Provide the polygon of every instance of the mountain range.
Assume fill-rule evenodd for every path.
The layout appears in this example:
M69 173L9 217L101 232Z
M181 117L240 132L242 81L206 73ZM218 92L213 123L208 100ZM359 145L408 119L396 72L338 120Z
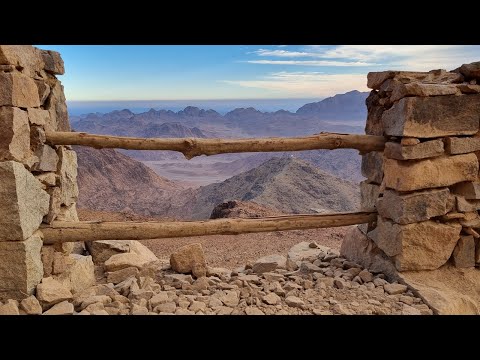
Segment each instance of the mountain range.
M78 181L80 192L79 207L95 210L132 213L148 216L182 219L205 219L209 218L215 206L220 203L231 200L252 201L284 213L319 213L329 211L347 211L354 210L358 207L359 193L358 186L352 182L346 181L318 169L305 161L292 157L271 158L254 168L234 176L218 184L212 184L195 189L183 187L177 183L157 175L151 169L139 162L111 149L100 150L75 146L78 157Z
M364 129L357 125L344 123L350 121L363 121L366 117L365 100L369 93L364 92L352 91L344 94L339 94L321 101L307 104L299 108L295 113L284 110L280 110L273 112L261 112L251 107L235 109L223 115L213 110L206 110L191 106L177 112L169 110L159 110L151 109L146 112L136 114L127 109L113 111L105 114L93 113L82 116L71 116L72 127L77 131L124 136L153 137L183 137L187 136L202 137L292 136L308 135L322 131L359 133Z
M184 219L207 219L216 205L233 200L251 202L285 213L310 213L330 211L348 211L357 209L359 193L357 183L363 179L360 172L361 158L357 151L349 149L292 152L224 154L187 160L180 153L168 151L97 150L75 146L78 155L80 196L79 207L103 211L117 211L153 217ZM251 107L235 109L223 115L213 110L206 110L191 106L177 112L166 110L153 110L137 114L127 109L112 111L106 114L94 113L71 118L73 127L76 131L123 136L176 138L193 137L199 138L218 137L229 138L309 135L323 131L357 133L362 133L366 113L365 100L368 94L354 91L301 106L296 112L281 110L273 112L261 112Z

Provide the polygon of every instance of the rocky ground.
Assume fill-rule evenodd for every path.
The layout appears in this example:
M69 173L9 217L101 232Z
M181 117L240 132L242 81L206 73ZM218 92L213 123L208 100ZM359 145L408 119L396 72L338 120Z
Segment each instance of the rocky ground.
M52 277L44 278L38 287L35 295L21 301L9 300L0 305L0 314L29 314L128 315L173 315L274 315L302 314L309 315L380 314L411 315L432 314L432 310L403 285L386 281L384 274L374 274L339 256L338 251L310 242L303 242L291 247L286 256L278 255L266 256L243 267L232 270L207 266L201 244L191 244L176 250L171 256L170 261L159 260L145 247L137 242L103 241L89 247L95 266L97 284L72 294L69 289Z
M145 245L159 258L168 258L170 254L180 247L194 242L201 243L204 248L206 260L209 265L224 267L232 269L253 261L258 258L277 253L287 253L290 248L301 241L315 242L339 251L348 227L334 228L299 230L233 235L220 235L178 238L169 238L158 240L142 240L141 243ZM141 221L160 220L152 218L129 213L107 212L84 209L78 209L78 214L81 221ZM238 217L242 217L242 214L233 213ZM269 216L273 214L265 214Z

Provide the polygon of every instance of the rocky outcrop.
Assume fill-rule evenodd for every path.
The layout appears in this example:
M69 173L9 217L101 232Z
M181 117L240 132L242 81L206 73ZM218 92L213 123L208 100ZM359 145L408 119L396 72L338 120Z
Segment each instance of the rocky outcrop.
M434 70L427 73L390 71L368 74L368 86L374 89L367 100L368 114L366 132L389 137L384 152L375 152L364 155L363 163L368 184L379 185L378 190L363 184L362 208L377 209L378 213L377 221L350 231L342 246L342 255L365 266L378 266L391 278L402 282L418 294L439 314L477 314L480 302L476 293L480 279L478 251L478 231L480 227L480 196L478 151L480 147L478 140L480 113L480 94L477 88L475 74L477 63L464 65L456 71ZM396 291L392 286L384 290L391 294Z
M39 232L37 232L24 241L0 241L0 298L6 299L8 298L21 299L34 293L35 287L40 281L43 275L43 267L41 257L42 240Z
M49 195L43 190L40 182L29 172L25 168L22 164L12 161L0 162L0 182L2 185L0 188L0 202L2 205L0 208L0 240L7 241L24 240L30 237L39 227L43 218L48 212Z
M55 76L64 73L64 64L59 54L53 51L46 51L25 45L0 45L0 227L0 300L8 297L20 300L27 298L34 292L43 277L52 275L61 280L69 283L68 287L74 291L92 284L93 272L80 271L81 275L76 276L72 275L79 272L78 261L74 261L68 257L74 246L70 244L42 247L42 233L38 230L42 222L50 223L57 218L68 221L78 221L76 210L76 203L78 196L76 181L77 172L76 155L68 146L52 146L46 143L46 131L70 131L68 115L62 86ZM85 271L88 267L85 262L81 262ZM61 272L65 272L64 279L60 279ZM30 307L20 311L33 311Z

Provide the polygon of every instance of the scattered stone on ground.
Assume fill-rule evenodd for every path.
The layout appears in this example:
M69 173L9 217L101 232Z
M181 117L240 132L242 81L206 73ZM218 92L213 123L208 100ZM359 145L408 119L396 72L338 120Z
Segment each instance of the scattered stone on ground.
M384 274L364 269L359 265L340 256L336 250L318 245L314 242L303 242L292 247L286 257L275 255L264 257L235 270L208 267L203 256L203 250L199 244L189 249L180 249L181 259L172 261L181 263L184 274L175 272L164 260L131 266L104 273L95 285L72 294L53 278L45 278L37 288L37 297L31 296L20 302L9 300L0 304L0 314L91 315L286 315L348 315L352 314L407 315L424 315L433 314L432 310L418 298L405 285L386 281ZM206 276L191 276L197 262L203 267ZM119 253L111 255L107 262L113 257L118 257Z

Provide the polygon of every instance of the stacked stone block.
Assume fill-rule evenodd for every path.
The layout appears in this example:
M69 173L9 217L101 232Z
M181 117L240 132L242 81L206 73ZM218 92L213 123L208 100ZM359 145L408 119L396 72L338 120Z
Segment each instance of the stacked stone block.
M45 131L70 131L69 122L63 87L55 75L64 74L64 64L59 54L53 51L44 51L31 46L0 45L0 263L0 299L22 299L33 293L43 277L54 275L67 287L71 287L70 276L78 261L91 263L91 259L86 257L78 258L72 255L73 243L67 245L43 246L40 228L41 223L50 223L56 219L61 220L78 221L76 210L76 203L78 196L77 177L77 161L75 152L69 146L53 146L46 143Z
M378 213L378 223L358 227L389 259L397 271L426 270L437 269L449 261L456 267L472 267L479 264L480 196L479 162L480 148L480 84L480 63L472 63L450 72L443 70L434 70L427 72L388 71L368 74L368 87L373 89L366 101L368 112L366 134L384 136L388 138L384 151L364 154L362 162L362 174L368 179L361 183L361 198L363 210L377 209Z

